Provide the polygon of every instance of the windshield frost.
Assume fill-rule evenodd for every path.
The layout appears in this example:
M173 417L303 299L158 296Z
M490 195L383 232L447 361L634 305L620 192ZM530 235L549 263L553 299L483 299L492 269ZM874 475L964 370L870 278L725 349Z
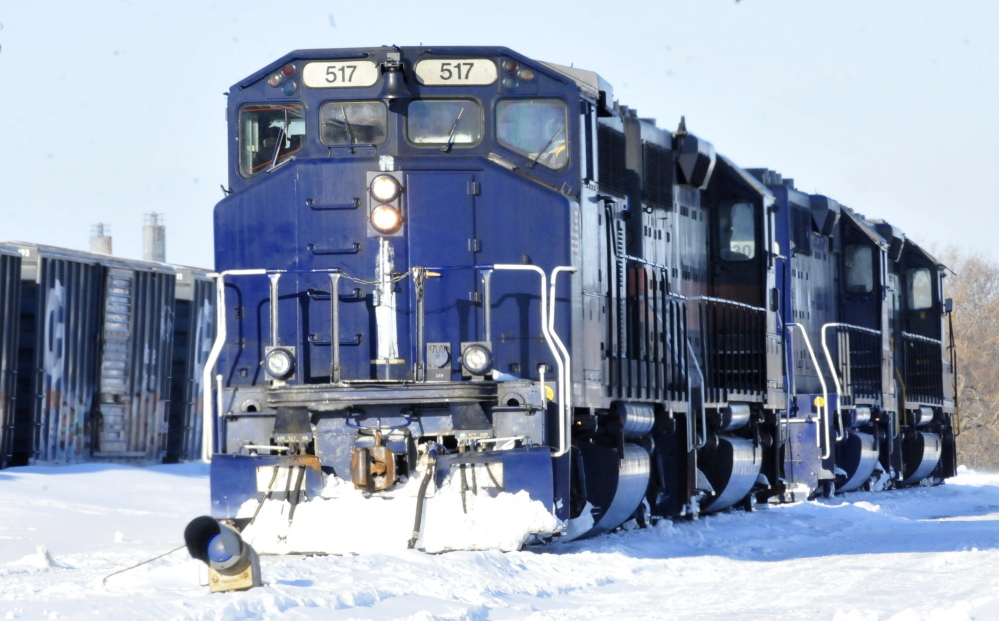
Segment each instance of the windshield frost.
M444 145L477 143L481 136L481 116L478 103L468 100L419 100L410 102L407 113L407 135L410 141L416 144L437 144Z
M496 133L499 144L529 158L533 164L539 163L551 169L561 169L568 163L566 105L561 99L524 99L522 100L505 100L498 103L496 109Z

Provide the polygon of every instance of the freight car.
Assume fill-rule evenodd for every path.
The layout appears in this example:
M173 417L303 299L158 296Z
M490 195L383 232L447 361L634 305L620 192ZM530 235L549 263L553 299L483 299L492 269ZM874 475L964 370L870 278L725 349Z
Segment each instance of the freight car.
M615 101L610 84L593 72L534 60L500 47L389 47L295 51L234 85L228 94L229 184L215 211L218 331L203 383L212 390L202 445L211 462L213 517L232 521L263 552L345 552L407 546L425 550L516 548L530 540L564 540L608 532L629 520L652 520L867 487L938 482L954 473L953 349L944 344L943 267L891 225L869 220L829 198L804 194L770 170L743 170L685 127L669 132Z
M0 467L39 463L60 464L94 460L142 463L200 458L200 432L191 435L196 442L185 441L183 429L200 428L200 379L214 331L214 282L207 271L20 242L0 245L0 317L3 328L0 341L0 398L3 427L0 436Z

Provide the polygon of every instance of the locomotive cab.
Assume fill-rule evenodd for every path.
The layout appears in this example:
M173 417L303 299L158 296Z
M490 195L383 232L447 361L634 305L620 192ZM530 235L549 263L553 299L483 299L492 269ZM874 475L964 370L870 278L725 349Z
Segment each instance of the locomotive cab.
M945 343L946 329L943 291L945 268L932 256L911 240L907 240L892 270L899 288L893 308L894 324L892 336L899 390L900 476L901 484L935 483L956 473L956 454L952 417L955 411L952 363ZM880 222L878 226L882 231L888 227Z

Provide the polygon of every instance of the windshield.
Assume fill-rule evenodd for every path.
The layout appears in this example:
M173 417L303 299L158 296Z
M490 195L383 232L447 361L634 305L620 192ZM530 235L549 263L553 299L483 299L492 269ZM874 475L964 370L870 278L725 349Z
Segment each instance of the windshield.
M561 169L568 163L566 103L558 99L521 99L500 101L496 108L496 133L499 144L529 158L533 165L539 163L551 169Z
M384 103L376 101L360 102L348 102L335 101L324 103L320 109L320 138L322 143L328 146L349 145L373 145L385 142L387 133L387 109Z
M481 137L481 114L479 104L470 100L416 100L409 104L407 114L407 136L412 143L419 144L459 145L477 143Z
M240 145L239 168L242 175L248 177L255 175L281 162L304 146L305 140L305 131L304 110L301 103L282 103L280 104L251 104L241 107L239 113L239 137Z

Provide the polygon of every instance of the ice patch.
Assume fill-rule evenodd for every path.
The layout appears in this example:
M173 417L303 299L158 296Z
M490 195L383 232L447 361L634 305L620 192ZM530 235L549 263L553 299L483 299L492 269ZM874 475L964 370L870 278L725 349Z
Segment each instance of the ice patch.
M875 504L865 501L859 501L852 504L856 507L874 513L880 513L881 509L880 505Z

